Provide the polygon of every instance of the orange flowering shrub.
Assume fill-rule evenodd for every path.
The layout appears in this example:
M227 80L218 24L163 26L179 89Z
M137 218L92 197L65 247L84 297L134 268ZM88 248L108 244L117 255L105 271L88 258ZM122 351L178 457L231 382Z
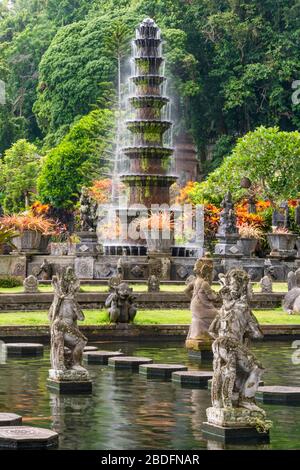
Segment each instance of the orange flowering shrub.
M89 189L90 194L93 198L93 199L99 203L105 204L106 203L110 201L112 190L112 180L108 178L106 178L106 179L93 181L93 185Z
M212 204L206 204L204 207L204 223L205 237L210 238L214 238L219 226L220 216L221 209Z
M187 204L192 203L191 199L190 198L190 193L194 188L197 183L192 181L188 181L185 187L180 189L179 194L176 199L176 202L179 204Z
M50 206L47 204L43 204L39 201L35 201L32 205L30 209L30 212L35 216L47 216L50 210Z
M257 210L258 212L255 214L250 214L248 211L248 204L247 200L242 200L240 203L235 206L235 211L237 219L237 226L242 226L246 225L260 227L262 228L265 225L263 216L259 212L263 212L263 205L260 205L259 211L257 206Z

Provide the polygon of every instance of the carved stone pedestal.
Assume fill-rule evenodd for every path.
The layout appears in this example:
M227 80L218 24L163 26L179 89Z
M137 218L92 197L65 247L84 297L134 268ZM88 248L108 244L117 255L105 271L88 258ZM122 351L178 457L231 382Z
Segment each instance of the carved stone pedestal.
M263 432L259 425L264 425L265 421L265 413L262 411L256 411L243 408L217 408L211 407L206 410L208 421L203 423L202 427L203 435L207 438L221 441L225 443L231 443L240 441L263 442L269 442L269 430Z
M80 370L65 370L67 371L50 369L49 372L49 377L47 381L47 387L52 391L64 394L83 393L92 393L92 382L89 377L88 371L84 369Z
M85 232L78 232L77 235L80 239L80 242L76 244L76 255L79 256L97 256L102 253L103 250L102 245L99 244L96 232L91 232L87 231Z
M189 357L192 359L201 360L212 360L213 358L212 347L212 341L208 334L206 336L203 332L203 336L202 338L192 339L187 339L185 343L185 347L187 348Z

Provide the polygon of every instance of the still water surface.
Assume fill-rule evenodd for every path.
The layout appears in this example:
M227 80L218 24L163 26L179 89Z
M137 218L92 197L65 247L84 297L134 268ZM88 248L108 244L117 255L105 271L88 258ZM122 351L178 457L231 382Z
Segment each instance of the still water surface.
M43 358L23 359L9 358L5 364L0 364L0 412L15 412L22 415L24 424L51 428L60 434L60 449L89 449L93 450L114 449L206 449L225 448L217 442L204 440L201 431L201 425L205 418L205 410L210 404L210 395L207 390L195 389L185 389L170 382L148 380L137 373L115 372L106 366L92 365L87 366L94 384L93 394L88 396L62 396L49 392L46 387L49 365L49 352L47 348ZM293 365L291 343L281 342L255 343L252 348L267 370L264 376L265 383L269 385L275 384L300 386L300 365ZM273 422L270 444L249 447L261 449L300 449L300 406L262 405ZM156 362L163 362L187 364L190 369L212 369L210 364L202 365L189 359L182 343L177 342L167 343L116 343L95 343L100 349L113 350L122 350L125 354L151 357ZM239 445L225 447L228 448L241 449L246 447Z

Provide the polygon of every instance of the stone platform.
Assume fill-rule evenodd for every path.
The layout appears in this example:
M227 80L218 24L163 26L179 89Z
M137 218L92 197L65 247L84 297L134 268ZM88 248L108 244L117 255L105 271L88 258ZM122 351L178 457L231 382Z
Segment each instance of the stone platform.
M208 390L211 390L212 380L213 379L209 379L208 382L207 386ZM261 380L259 383L259 386L262 387L263 387L265 383L263 383L265 382Z
M92 393L92 382L90 381L88 371L83 368L81 369L58 370L50 369L49 372L49 377L47 381L47 387L52 391L63 394L75 394Z
M226 444L235 443L268 443L270 439L269 432L265 433L261 433L256 430L256 428L250 427L225 427L221 426L213 425L205 421L202 426L203 437L209 440L214 440L222 442Z
M6 343L7 353L8 356L38 356L43 355L44 349L44 348L43 344L33 343Z
M125 370L138 371L140 366L144 364L150 364L154 361L152 359L143 357L127 356L123 356L119 357L113 357L109 358L108 363L109 367L113 368L116 370Z
M5 427L10 426L14 426L21 425L22 423L22 417L19 415L12 413L0 413L0 427L5 426Z
M207 388L208 382L213 376L213 371L179 371L172 373L172 382L180 384L183 388Z
M187 371L187 367L183 365L173 364L144 364L139 367L139 373L146 376L146 377L150 379L155 378L159 378L165 380L170 380L173 372L186 371Z
M96 351L92 352L84 352L83 357L85 362L89 364L97 364L106 365L108 364L108 360L113 357L118 357L123 356L125 355L121 352L115 351Z
M213 359L213 354L211 349L209 350L201 350L197 351L189 349L188 351L188 355L191 360L202 361L212 361Z
M0 449L35 449L54 448L58 446L58 435L56 432L42 428L38 428L27 426L9 426L7 427L0 427Z
M256 398L264 403L275 404L296 405L300 405L300 387L286 386L263 386L259 387L256 395Z

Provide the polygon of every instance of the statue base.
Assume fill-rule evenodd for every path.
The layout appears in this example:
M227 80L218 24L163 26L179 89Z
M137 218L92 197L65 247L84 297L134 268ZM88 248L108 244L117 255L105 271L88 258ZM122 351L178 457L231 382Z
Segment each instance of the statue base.
M213 358L212 347L212 342L209 337L208 338L198 339L187 339L185 343L185 346L188 351L188 354L190 358L200 360L212 360Z
M220 440L224 442L234 442L242 440L247 440L265 442L269 442L269 431L267 427L264 430L263 428L266 423L264 410L259 411L246 409L247 408L219 408L209 407L206 411L208 421L203 424L202 430L205 437L211 439Z
M92 393L92 381L90 380L88 372L83 367L82 370L68 369L70 370L59 370L49 369L49 377L47 381L47 387L52 391L64 394L83 393Z

